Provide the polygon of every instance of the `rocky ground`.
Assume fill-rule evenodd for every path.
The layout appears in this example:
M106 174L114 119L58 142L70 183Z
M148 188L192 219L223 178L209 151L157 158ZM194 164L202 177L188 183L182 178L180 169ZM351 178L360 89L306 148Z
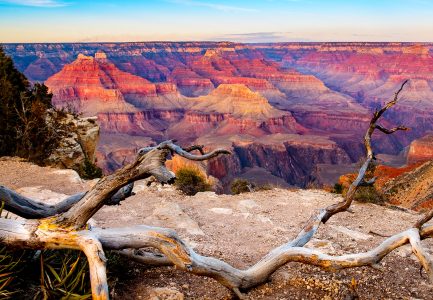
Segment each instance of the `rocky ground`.
M219 258L239 268L245 268L253 264L269 251L293 237L303 223L314 210L340 200L339 196L318 190L293 190L281 189L243 194L238 196L216 195L210 192L200 193L192 197L181 195L170 186L153 186L148 188L142 183L138 183L135 188L136 194L118 206L104 208L94 216L98 226L106 227L142 224L173 228L199 253ZM317 268L296 263L289 264L277 271L267 283L248 292L249 299L358 299L432 299L433 285L429 284L426 275L407 246L392 253L382 261L382 271L370 268L360 268L330 273ZM370 204L355 203L351 211L334 216L327 224L322 226L316 236L307 246L335 255L366 251L379 243L385 238L410 227L419 218L417 214ZM188 274L170 267L155 268L132 264L125 266L122 274L114 274L112 293L114 299L228 299L232 297L229 291L214 280ZM49 202L89 188L93 182L83 182L73 171L43 168L16 160L4 159L0 161L0 184L14 189L27 196ZM433 252L433 241L424 241L425 247L429 252Z

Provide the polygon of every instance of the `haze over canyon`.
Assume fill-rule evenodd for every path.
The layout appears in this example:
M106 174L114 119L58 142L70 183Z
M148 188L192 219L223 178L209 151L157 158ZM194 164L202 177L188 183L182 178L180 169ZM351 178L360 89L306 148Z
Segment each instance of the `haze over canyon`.
M352 169L363 153L362 138L374 109L392 97L405 79L410 80L403 92L399 104L385 115L384 125L391 127L402 124L411 127L411 131L374 139L374 146L382 163L396 166L428 157L432 146L433 116L433 44L391 43L296 43L246 44L222 42L147 42L139 43L23 44L3 44L4 49L13 59L17 67L33 82L44 82L54 95L53 101L56 106L71 108L86 115L97 115L101 128L101 136L98 148L98 163L108 173L134 157L133 149L156 144L167 139L177 139L182 145L203 144L209 149L221 147L231 150L233 155L219 157L202 166L207 173L225 183L237 177L286 186L293 185L304 187L313 184L334 184L340 175ZM180 160L171 164L183 164Z

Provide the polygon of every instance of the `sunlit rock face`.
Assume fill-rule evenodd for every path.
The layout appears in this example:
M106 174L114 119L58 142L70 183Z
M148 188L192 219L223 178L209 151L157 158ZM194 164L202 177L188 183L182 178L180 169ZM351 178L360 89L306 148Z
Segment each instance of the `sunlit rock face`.
M294 67L305 72L313 74L322 80L328 86L353 97L364 106L374 109L385 102L392 99L396 90L398 90L404 80L410 80L401 94L401 100L395 108L387 114L387 118L395 123L401 123L411 127L412 131L407 134L411 139L421 137L427 130L433 130L433 69L432 44L376 43L370 44L356 43L354 44L321 44L313 45L308 49L300 45L286 54L282 59L283 64Z
M410 144L408 152L407 159L408 164L413 164L423 162L430 160L433 160L433 134L429 134L431 135L427 135L422 138L415 140Z
M411 131L390 136L374 135L373 146L378 154L396 155L410 144L408 162L416 161L429 151L429 146L421 138L433 130L433 61L431 44L388 43L299 43L251 44L203 42L186 42L182 43L161 42L155 43L15 44L4 45L5 51L12 56L18 68L32 81L45 81L54 95L53 101L56 106L68 107L88 115L97 115L101 130L98 158L99 163L108 172L131 160L141 145L152 145L169 138L174 138L184 145L195 143L204 144L208 149L223 147L232 150L233 156L214 159L206 164L208 174L227 182L246 173L281 178L291 185L305 186L311 183L331 182L317 170L333 165L346 166L359 160L364 154L362 139L374 109L391 98L404 80L410 80L401 94L401 102L385 114L382 125L390 128L401 124L411 127Z
M87 114L95 114L101 112L133 112L138 110L133 106L149 106L160 101L160 97L168 97L172 96L176 97L178 95L175 84L165 83L155 84L141 77L119 70L112 62L108 60L106 54L102 52L97 52L94 57L79 54L76 60L70 64L65 65L60 72L48 78L45 83L53 94L53 103L57 106L72 106L76 109Z

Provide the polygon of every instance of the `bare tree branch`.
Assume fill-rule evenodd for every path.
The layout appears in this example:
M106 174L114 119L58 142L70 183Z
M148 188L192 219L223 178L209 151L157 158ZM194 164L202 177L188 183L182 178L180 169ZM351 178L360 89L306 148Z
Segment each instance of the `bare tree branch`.
M204 149L204 145L192 145L192 146L184 148L182 149L187 152L191 152L195 150L198 150L199 151L201 155L205 155L205 153L203 149Z
M113 251L113 252L133 260L139 263L147 265L158 266L171 266L174 264L162 254L160 254L148 251L145 251L141 249L133 249L127 248L129 249L117 250Z
M165 259L160 257L156 258L147 252L143 257L143 263L160 263L165 266L169 262L179 268L198 275L212 277L230 289L248 289L266 281L278 268L290 262L298 262L318 266L331 271L347 268L366 266L375 266L387 255L394 250L406 244L410 243L415 254L419 259L432 280L432 262L419 242L421 238L425 239L433 237L433 225L420 230L413 228L389 237L379 245L368 252L335 256L324 254L317 250L287 245L274 249L253 266L245 270L237 269L222 261L211 257L201 256L183 242L174 231L162 228L143 226L103 229L96 229L92 232L101 242L105 249L116 249L154 247L164 254ZM140 253L129 252L128 256L133 257L135 261L140 262Z
M43 218L55 215L66 211L76 203L82 199L85 194L85 192L75 194L67 198L59 203L55 205L48 205L41 202L38 202L27 197L25 197L3 186L0 186L0 199L4 204L4 209L24 218L31 219L36 219Z
M334 215L340 212L345 211L351 206L355 194L360 186L372 185L376 179L374 178L368 181L365 180L366 173L370 165L375 158L371 145L371 138L375 130L379 125L375 124L385 112L387 110L397 103L398 97L409 80L405 80L402 84L399 90L395 94L393 100L387 103L379 110L374 113L364 138L364 144L366 152L366 159L359 170L356 178L349 187L343 201L329 206L321 210L309 219L301 231L293 241L287 244L293 243L293 245L302 246L306 244L314 235L320 226L321 223L325 223Z
M108 299L109 295L108 289L108 285L106 271L106 260L103 248L99 240L88 235L84 238L78 238L78 244L79 248L83 251L87 258L89 265L90 277L92 293L92 300L101 300Z
M395 132L400 130L401 131L406 131L410 129L404 126L400 126L390 129L388 129L380 125L376 125L376 129L377 129L386 134L391 134Z
M67 211L56 218L56 223L65 226L65 225L79 229L83 227L86 223L104 204L105 199L110 199L119 188L138 180L147 178L153 176L161 183L172 183L175 177L174 173L168 170L165 165L167 158L171 151L188 159L197 161L210 159L222 154L229 154L230 152L222 149L218 149L202 155L194 155L184 150L170 140L162 143L155 147L150 147L139 149L136 160L132 163L125 166L114 173L103 178L78 202Z
M231 154L231 152L224 149L217 149L210 152L206 154L203 150L204 146L200 145L194 145L190 147L185 148L185 149L175 144L175 140L169 140L161 143L158 146L141 148L138 152L139 155L143 155L155 149L164 150L164 149L169 150L173 153L177 154L181 156L190 160L197 161L201 161L208 160L222 154ZM202 155L196 155L190 154L194 150L198 150Z
M432 209L426 213L415 223L414 227L417 228L421 229L423 225L430 221L433 217L433 209Z
M24 218L31 219L37 219L49 217L65 212L78 202L85 196L87 192L81 192L71 196L56 204L50 205L40 202L21 195L3 186L0 186L0 202L4 202L4 209ZM119 205L119 203L132 195L133 183L131 183L121 188L110 198L103 203L106 205Z

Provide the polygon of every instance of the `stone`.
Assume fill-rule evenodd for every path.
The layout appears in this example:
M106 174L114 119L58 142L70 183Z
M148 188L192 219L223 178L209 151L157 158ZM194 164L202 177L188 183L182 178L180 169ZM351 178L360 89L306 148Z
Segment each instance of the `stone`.
M17 192L22 195L31 199L33 199L42 203L49 204L56 204L70 196L64 194L55 192L44 188L41 186L32 186L30 187L23 187L18 189Z
M333 229L353 239L358 240L368 240L372 238L372 236L368 234L363 233L358 231L353 230L343 226L340 226L330 225Z
M179 229L183 229L192 235L204 235L204 233L197 223L197 222L192 219L180 208L179 204L171 202L163 202L156 208L155 208L151 216L150 216L143 220L145 224L151 224L157 226L173 228Z
M95 117L77 117L71 114L67 114L65 118L61 122L67 126L67 136L59 141L59 145L44 162L48 165L59 168L67 168L77 170L81 168L86 159L92 163L96 163L96 149L99 137L99 126Z
M233 214L233 210L229 208L223 208L217 207L215 208L210 208L209 211L214 212L212 213L227 215L231 215Z
M184 300L184 294L180 292L176 289L172 287L167 287L163 288L155 288L150 291L149 296L149 300Z

